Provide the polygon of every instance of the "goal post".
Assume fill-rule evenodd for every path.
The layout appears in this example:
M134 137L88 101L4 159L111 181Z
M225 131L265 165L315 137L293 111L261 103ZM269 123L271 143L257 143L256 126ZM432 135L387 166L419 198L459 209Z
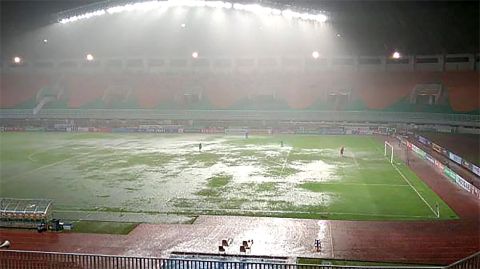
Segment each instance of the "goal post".
M393 147L389 142L385 141L384 148L384 156L387 157L390 152L389 160L391 164L392 162L393 164L393 157L394 151Z

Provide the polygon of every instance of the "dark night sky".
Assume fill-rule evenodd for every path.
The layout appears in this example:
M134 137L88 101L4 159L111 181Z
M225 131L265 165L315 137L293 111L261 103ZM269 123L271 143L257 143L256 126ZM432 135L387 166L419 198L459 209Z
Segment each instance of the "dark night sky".
M332 12L334 24L345 37L354 40L360 51L372 51L381 54L396 48L408 53L422 54L445 53L468 53L479 52L479 26L480 22L479 11L479 1L336 1L306 0L302 1L279 0L276 2L291 3L297 6L311 7ZM46 1L42 0L28 1L10 1L0 0L1 6L1 36L4 41L52 22L56 12L99 1L90 0L80 0Z

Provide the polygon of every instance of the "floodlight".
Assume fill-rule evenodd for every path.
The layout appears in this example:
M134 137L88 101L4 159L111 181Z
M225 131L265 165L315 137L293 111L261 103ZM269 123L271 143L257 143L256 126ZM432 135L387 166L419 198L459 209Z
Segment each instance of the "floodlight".
M288 9L284 9L286 10L281 11L281 15L288 19L292 18L293 16L293 11Z
M319 14L321 15L318 15L319 21L323 23L327 21L328 19L329 18L325 15L323 14Z
M264 6L260 4L243 4L224 1L212 0L163 0L145 0L145 1L134 3L128 3L124 5L112 6L90 11L82 14L76 14L66 18L62 18L58 21L63 24L76 21L107 14L113 14L128 11L135 11L139 10L144 11L148 11L160 8L164 10L171 7L176 7L177 13L187 7L203 7L233 9L237 10L250 12L259 15L264 15L268 16L273 15L282 15L289 20L293 18L306 21L318 22L322 23L327 21L328 17L323 13L319 13L307 11L294 11L290 9L283 10L272 7Z
M320 53L318 51L314 51L312 52L312 56L314 59L318 59L320 57Z
M13 57L13 63L18 64L20 64L22 62L22 58L18 56L14 56L16 57Z
M244 5L243 4L235 3L234 2L233 7L234 9L239 10L243 10L244 9Z
M401 58L401 54L397 51L396 51L392 54L392 58L397 59Z
M215 8L224 8L226 3L225 3L221 1L207 1L206 3L205 1L205 6Z
M86 60L89 61L93 61L94 59L93 55L91 54L87 54L86 56Z
M271 11L272 15L277 15L275 16L281 15L282 11L280 9L272 8Z
M199 55L198 52L194 51L192 54L192 58L196 58L194 59L198 58Z

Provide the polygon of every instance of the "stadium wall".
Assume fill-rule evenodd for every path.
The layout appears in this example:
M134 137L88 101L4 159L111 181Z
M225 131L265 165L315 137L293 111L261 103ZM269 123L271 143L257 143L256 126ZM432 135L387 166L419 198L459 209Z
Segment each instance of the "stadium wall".
M431 141L427 138L416 134L415 137L419 142L429 147L433 150L443 155L449 159L460 165L478 176L480 176L480 168L476 165L468 161L460 156L445 148Z
M407 146L408 150L415 153L419 158L426 160L430 164L441 170L444 175L453 183L460 187L476 198L480 200L480 189L479 189L460 176L447 166L442 163L442 161L438 160L409 141L401 136L396 136L399 141L403 144ZM458 155L457 157L461 159Z

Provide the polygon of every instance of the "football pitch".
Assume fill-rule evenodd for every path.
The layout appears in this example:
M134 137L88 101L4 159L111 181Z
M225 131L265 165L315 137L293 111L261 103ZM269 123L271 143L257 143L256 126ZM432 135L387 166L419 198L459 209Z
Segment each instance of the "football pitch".
M0 197L19 198L46 198L54 200L56 213L67 219L84 219L139 222L183 222L201 214L224 215L265 216L324 219L369 220L436 220L457 218L456 214L397 157L392 165L383 153L383 142L377 138L366 136L312 136L294 135L250 136L247 140L242 136L191 134L123 134L101 133L0 133ZM345 146L345 156L340 156L339 148ZM437 217L437 203L440 213Z

